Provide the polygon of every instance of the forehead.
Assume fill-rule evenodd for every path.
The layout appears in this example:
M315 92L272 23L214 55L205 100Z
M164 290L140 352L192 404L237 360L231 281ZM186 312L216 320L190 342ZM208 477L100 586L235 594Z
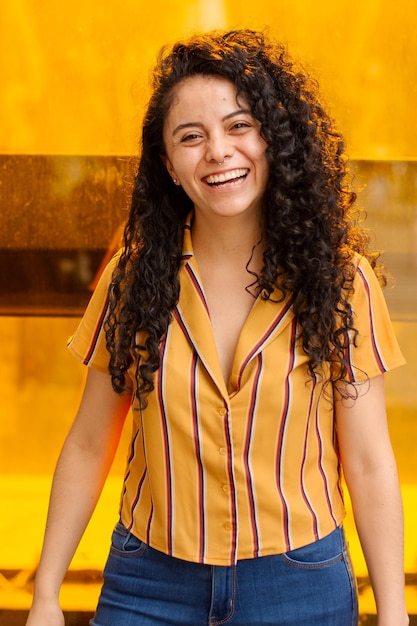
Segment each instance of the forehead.
M248 108L245 98L241 96L237 97L237 90L235 85L227 79L219 76L211 75L196 75L187 78L178 83L172 90L170 97L170 101L165 120L174 115L187 112L192 112L195 114L214 107L231 106L238 108L243 107Z

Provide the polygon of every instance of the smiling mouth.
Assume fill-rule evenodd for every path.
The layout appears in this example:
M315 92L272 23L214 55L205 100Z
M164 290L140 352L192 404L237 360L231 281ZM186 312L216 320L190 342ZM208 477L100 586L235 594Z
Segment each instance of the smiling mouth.
M211 186L217 188L237 185L243 182L249 173L249 169L241 168L218 174L208 176L203 180Z

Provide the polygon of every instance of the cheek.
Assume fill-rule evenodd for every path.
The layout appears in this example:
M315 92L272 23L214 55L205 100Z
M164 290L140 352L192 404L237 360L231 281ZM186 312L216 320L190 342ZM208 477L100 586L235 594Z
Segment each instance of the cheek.
M184 155L179 158L175 159L174 164L174 168L179 177L185 185L190 184L192 185L195 179L199 179L199 175L198 170L199 160L194 152L193 154Z
M248 155L252 155L253 159L260 163L263 161L267 164L266 150L267 152L268 145L260 135L258 135L255 137L253 136L249 137L245 147Z
M259 148L260 152L265 160L266 164L267 163L267 159L266 152L267 154L268 145L265 140L261 139L263 138L261 136L259 139Z
M262 174L266 177L268 177L269 173L269 164L266 152L267 146L261 145L263 146L259 146L259 149L256 161L257 161L258 167L261 171Z

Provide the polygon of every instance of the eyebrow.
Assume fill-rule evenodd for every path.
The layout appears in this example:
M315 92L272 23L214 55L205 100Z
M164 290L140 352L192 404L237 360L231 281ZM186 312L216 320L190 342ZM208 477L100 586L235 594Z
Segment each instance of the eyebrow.
M188 122L178 125L173 131L173 136L182 130L188 128L194 127L202 128L203 124L199 122ZM222 118L222 122L226 121L238 115L243 114L248 114L252 117L254 117L252 111L249 109L239 109L228 114Z

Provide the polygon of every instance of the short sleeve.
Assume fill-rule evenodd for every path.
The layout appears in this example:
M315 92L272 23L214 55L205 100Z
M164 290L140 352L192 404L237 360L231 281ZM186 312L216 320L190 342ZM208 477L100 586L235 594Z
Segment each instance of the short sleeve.
M109 303L108 290L111 280L113 271L120 255L118 254L108 263L101 276L80 323L73 336L68 339L68 348L73 355L84 364L93 368L104 372L108 372L110 355L106 347L106 339L104 329L104 325L108 312Z
M358 332L355 342L350 343L348 359L349 363L349 377L352 383L373 377L404 364L405 360L402 354L396 339L383 293L377 278L367 259L360 256L354 280L354 292L349 299L352 308L354 319L354 326Z

